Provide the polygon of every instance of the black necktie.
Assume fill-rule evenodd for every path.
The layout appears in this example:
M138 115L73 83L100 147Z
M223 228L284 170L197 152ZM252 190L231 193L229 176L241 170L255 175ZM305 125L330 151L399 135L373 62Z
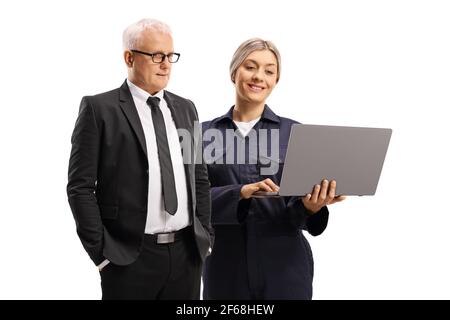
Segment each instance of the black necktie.
M156 139L162 180L162 190L165 208L165 209L169 214L174 215L177 210L177 197L174 176L172 164L168 142L166 132L166 128L162 112L159 107L160 98L156 97L149 97L146 103L150 106Z

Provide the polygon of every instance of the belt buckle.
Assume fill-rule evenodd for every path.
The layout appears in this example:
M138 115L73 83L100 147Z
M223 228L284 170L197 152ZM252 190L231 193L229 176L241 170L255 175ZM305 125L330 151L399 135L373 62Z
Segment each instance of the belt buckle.
M175 233L162 233L157 235L157 244L160 244L173 243L175 239Z

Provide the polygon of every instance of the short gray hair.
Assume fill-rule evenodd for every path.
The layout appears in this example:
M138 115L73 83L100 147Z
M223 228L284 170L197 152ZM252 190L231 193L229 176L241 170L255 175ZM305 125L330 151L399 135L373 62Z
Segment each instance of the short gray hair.
M279 79L281 71L281 57L279 52L277 48L271 41L267 41L259 38L252 38L242 43L238 48L234 54L230 64L230 76L232 81L234 82L235 73L239 67L250 54L255 51L262 50L269 50L275 55L277 62L277 83Z
M168 34L172 34L170 27L165 23L155 19L144 19L132 24L125 29L123 33L123 49L126 50L135 49L136 44L139 37L142 32L146 30L150 30Z

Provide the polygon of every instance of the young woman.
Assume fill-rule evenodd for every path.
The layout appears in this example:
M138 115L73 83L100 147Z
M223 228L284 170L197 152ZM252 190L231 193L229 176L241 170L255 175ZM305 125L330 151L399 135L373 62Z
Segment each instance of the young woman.
M321 234L327 226L328 210L326 206L345 199L335 195L336 181L322 181L321 185L312 186L312 192L304 197L255 198L251 195L257 191L277 191L280 180L291 127L296 121L276 115L265 103L280 78L281 65L279 52L273 43L259 39L251 39L241 44L233 56L230 67L230 75L236 89L236 104L224 115L213 120L203 123L204 147L211 185L212 211L211 221L215 231L215 244L211 254L206 261L203 273L204 288L203 299L312 299L313 261L311 249L301 230L304 230L315 236Z

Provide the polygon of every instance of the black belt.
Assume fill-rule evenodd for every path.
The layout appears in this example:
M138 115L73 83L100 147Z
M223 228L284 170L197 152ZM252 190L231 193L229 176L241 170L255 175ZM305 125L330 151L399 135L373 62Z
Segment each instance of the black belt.
M157 244L166 244L175 242L183 239L190 235L192 235L192 227L188 226L180 230L172 232L165 233L149 234L145 234L145 236L153 242Z

